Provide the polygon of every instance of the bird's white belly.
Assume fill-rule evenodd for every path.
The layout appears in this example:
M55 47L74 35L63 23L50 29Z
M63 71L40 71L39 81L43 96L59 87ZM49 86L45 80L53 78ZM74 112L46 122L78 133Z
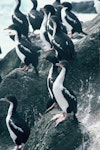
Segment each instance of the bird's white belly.
M17 137L13 131L11 129L9 125L9 117L7 117L6 120L6 124L10 135L14 143L15 143L15 141Z
M16 52L21 61L24 63L25 57L25 55L21 53L18 47L16 45Z
M61 13L61 17L62 21L66 27L69 34L70 32L71 34L72 27L66 20L65 18L67 15L64 9L62 9Z
M62 111L66 113L67 109L69 105L67 101L64 97L62 92L62 88L61 85L56 85L54 82L53 88L53 92L56 100L59 106L62 110Z

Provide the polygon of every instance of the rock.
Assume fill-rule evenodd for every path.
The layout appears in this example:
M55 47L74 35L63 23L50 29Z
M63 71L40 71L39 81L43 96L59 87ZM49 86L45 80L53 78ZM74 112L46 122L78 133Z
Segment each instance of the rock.
M96 15L98 16L96 17L91 21L88 21L83 25L84 29L85 32L90 35L94 33L95 33L99 34L100 32L100 22L99 24L100 20L100 15ZM98 42L98 44L99 44L99 43Z
M80 2L78 3L72 2L73 9L72 10L78 13L96 13L95 7L94 6L94 2L92 1L88 1L84 2Z
M75 121L71 118L63 122L56 127L55 126L55 119L54 121L50 121L53 116L54 115L58 113L59 113L58 109L55 109L53 110L47 114L44 115L36 124L32 130L31 133L29 140L29 141L25 147L24 150L62 150L60 149L64 150L68 149L69 150L74 150L81 145L83 138L82 130L81 129L81 125L78 124L74 122ZM88 134L84 134L85 142L87 142L89 137L88 138Z
M10 51L4 58L0 60L0 74L2 77L6 75L11 71L16 68L19 67L20 63L20 61L16 53L15 54L15 50L14 49Z
M2 81L2 77L0 75L0 83Z

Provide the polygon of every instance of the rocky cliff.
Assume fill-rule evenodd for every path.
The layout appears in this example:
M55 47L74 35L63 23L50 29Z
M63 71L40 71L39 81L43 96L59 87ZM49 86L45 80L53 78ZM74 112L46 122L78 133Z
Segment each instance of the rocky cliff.
M98 16L90 22L89 22L84 25L85 30L89 35L78 40L78 41L75 45L76 57L67 75L66 80L66 85L75 92L78 99L78 111L77 115L79 123L74 122L73 118L70 117L65 121L60 124L55 128L55 121L50 121L53 115L61 112L58 107L49 112L45 114L46 105L48 98L48 93L46 85L46 80L50 65L49 63L45 63L42 59L47 52L41 53L38 69L39 69L40 77L36 77L34 70L32 68L27 72L19 71L14 68L21 66L19 59L16 55L15 50L11 51L4 59L0 61L0 73L2 76L2 80L0 84L0 97L4 97L7 94L12 93L17 97L18 101L18 109L19 114L23 116L28 123L31 128L31 132L30 137L27 143L24 148L24 150L67 150L65 149L72 150L78 150L83 149L87 150L90 146L90 150L96 146L95 150L99 150L100 145L98 135L96 133L100 128L95 129L93 125L98 123L100 116L100 94L99 96L100 88L100 61L99 57L100 53L100 47L99 43L100 37L100 16ZM6 127L5 122L5 118L7 111L8 105L1 101L0 106L0 143L2 143L0 149L4 150L8 147L13 145L12 141L9 136ZM37 41L39 44L39 37L34 37L34 35L31 39L33 43ZM96 138L94 138L94 133L95 135ZM7 140L5 143L5 138Z
M94 1L90 1L92 0L88 1L85 1L87 2L83 1L78 3L76 2L77 3L73 2L72 1L73 11L80 13L96 13L96 11L94 5Z

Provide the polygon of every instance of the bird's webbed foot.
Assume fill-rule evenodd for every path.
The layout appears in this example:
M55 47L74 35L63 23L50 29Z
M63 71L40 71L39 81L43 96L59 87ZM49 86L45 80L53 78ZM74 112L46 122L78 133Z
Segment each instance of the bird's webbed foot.
M17 70L28 71L29 67L25 65L23 68L17 68Z
M23 145L16 145L13 150L23 150Z
M51 121L57 119L55 125L55 127L58 126L59 123L63 121L67 118L67 115L64 113L60 113L62 114L57 114L51 118Z
M56 102L55 102L45 111L46 113L53 109L56 105Z

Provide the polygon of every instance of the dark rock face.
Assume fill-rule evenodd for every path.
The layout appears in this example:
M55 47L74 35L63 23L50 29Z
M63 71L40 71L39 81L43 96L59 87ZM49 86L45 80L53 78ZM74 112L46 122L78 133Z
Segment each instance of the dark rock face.
M83 139L85 145L84 149L86 150L89 145L91 137L87 130L82 123L76 124L71 116L65 121L61 123L55 128L55 121L50 121L52 117L56 114L61 112L58 107L54 109L46 114L45 113L46 106L48 98L48 93L46 85L46 80L50 65L49 63L45 63L42 58L47 54L45 53L41 53L38 69L39 69L40 76L38 79L35 74L34 69L29 70L29 72L25 72L21 71L13 70L20 65L20 62L13 49L0 63L0 72L3 78L0 84L0 97L4 97L7 94L12 94L16 96L18 100L18 107L17 109L20 115L22 115L31 127L31 134L29 139L24 149L27 150L64 150L69 149L67 150L83 149ZM81 39L75 44L76 53L76 57L66 77L66 85L75 92L78 99L78 111L77 116L79 121L82 122L88 113L90 115L86 123L91 124L91 122L96 122L96 120L99 120L100 108L99 98L100 86L100 73L99 44L100 32L99 28L100 16L97 16L92 22L91 20L91 25L86 23L85 27L87 32L89 29L89 25L91 31L88 36ZM3 135L8 136L8 143L12 143L10 138L8 134L5 122L6 113L7 113L8 104L1 102L0 105L0 136L3 140ZM2 150L6 149L4 144ZM95 25L98 28L95 32ZM87 109L90 104L90 110ZM98 150L100 149L95 149Z
M94 33L98 34L99 37L100 35L100 24L98 23L100 20L100 18L98 14L97 17L96 17L91 21L86 22L83 26L84 26L84 31L86 31L86 33L90 35ZM100 42L99 44L99 40L97 45L99 46Z
M85 1L87 2L82 2L78 3L72 2L73 10L74 11L80 13L96 13L95 7L94 6L94 2L92 1Z
M2 81L2 77L0 75L0 83Z
M0 74L2 77L6 75L15 68L19 66L20 62L20 61L16 53L15 54L15 50L13 50L7 54L1 61L0 59Z
M73 119L71 118L63 122L56 127L55 126L55 121L50 121L53 115L59 113L58 109L54 109L56 110L53 110L47 114L44 115L37 123L32 130L32 135L31 133L30 138L28 143L25 147L24 149L26 150L30 149L31 150L62 150L60 149L66 150L66 149L70 150L74 150L81 145L83 138L83 136L85 137L85 142L87 142L89 137L88 138L88 134L84 134L84 135L82 133L81 125L75 123ZM42 130L39 130L40 129Z

